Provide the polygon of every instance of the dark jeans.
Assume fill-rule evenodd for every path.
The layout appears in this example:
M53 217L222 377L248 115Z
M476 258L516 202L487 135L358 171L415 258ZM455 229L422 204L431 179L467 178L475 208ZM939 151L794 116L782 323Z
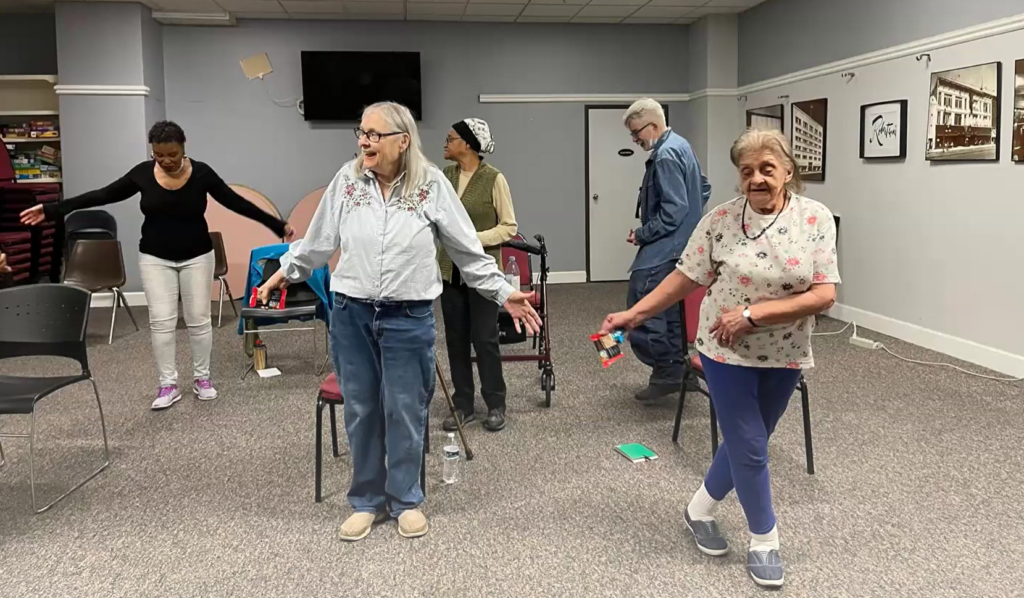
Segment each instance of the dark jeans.
M679 308L674 304L666 311L651 318L630 332L629 339L632 351L641 362L653 369L649 383L653 385L681 384L683 375L682 353L682 337ZM656 288L677 267L674 260L652 268L632 271L629 281L627 304L627 309L632 307Z
M435 322L430 301L406 302L364 302L336 293L330 330L332 355L344 401L345 426L348 435L353 471L348 498L355 512L380 512L388 509L395 518L403 511L418 507L424 501L420 481L427 408L435 389Z
M755 534L766 534L776 525L776 518L773 510L768 465L768 440L786 409L800 377L801 370L795 369L746 367L719 363L701 354L701 359L707 383L715 408L723 438L722 442L705 477L705 486L710 496L716 500L722 500L734 487L746 517L750 531Z
M503 377L497 320L499 306L483 297L476 290L462 284L456 269L452 283L444 283L441 298L442 311L445 327L445 336L454 390L453 401L457 409L467 414L474 411L475 388L471 359L471 344L476 354L481 386L481 394L488 409L506 408L506 385Z

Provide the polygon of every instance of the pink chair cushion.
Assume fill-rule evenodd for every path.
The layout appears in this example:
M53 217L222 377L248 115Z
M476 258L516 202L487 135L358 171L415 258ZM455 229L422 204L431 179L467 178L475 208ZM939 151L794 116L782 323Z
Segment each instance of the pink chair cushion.
M321 397L326 400L343 402L343 398L339 387L335 373L332 372L319 386L319 392Z

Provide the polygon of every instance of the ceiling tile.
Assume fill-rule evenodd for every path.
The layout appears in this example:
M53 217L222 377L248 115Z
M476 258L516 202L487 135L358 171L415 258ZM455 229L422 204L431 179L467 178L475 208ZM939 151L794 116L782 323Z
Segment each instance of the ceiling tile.
M760 3L763 0L711 0L705 4L708 7L733 7L748 8Z
M647 0L592 0L588 6L622 6L627 5L637 7L647 4Z
M669 18L645 17L631 17L624 20L623 23L630 24L672 24L673 19Z
M515 4L524 5L528 4L528 0L470 0L469 5L480 4Z
M686 16L698 17L710 14L728 14L741 12L746 9L740 7L703 7L694 9Z
M531 4L524 9L521 16L542 17L572 17L580 10L580 6L552 5L541 5Z
M695 8L703 5L702 0L651 0L647 6L660 6L683 7L688 7Z
M440 21L457 22L461 20L461 15L450 15L428 14L409 14L405 19L409 21Z
M588 4L588 0L531 0L530 5L559 5L557 6L575 5L580 6Z
M571 22L573 23L594 24L615 24L619 23L623 20L622 17L574 17Z
M291 14L288 18L295 20L340 20L345 19L345 15L341 13L303 13L299 14Z
M527 23L566 23L570 21L571 17L567 16L563 17L539 16L519 16L516 22Z
M237 13L233 13L237 19L288 19L292 17L286 13L275 13L257 12L253 13L247 12L239 12Z
M690 24L695 22L699 19L687 17L682 18L674 19L673 22L675 24Z
M344 13L344 3L335 1L290 0L281 0L281 4L288 13L293 14L340 14Z
M216 3L224 10L236 13L284 13L284 10L277 0L216 0Z
M408 16L417 15L456 15L461 16L466 8L466 4L462 3L420 3L416 4L408 4ZM378 3L368 3L375 6Z
M371 2L344 2L346 15L364 15L368 14L377 15L405 15L405 6L403 2L386 2L375 1Z
M225 11L212 0L156 0L156 3L159 8L165 11L192 13L222 13Z
M631 15L637 10L637 6L625 6L595 5L592 4L585 7L577 13L577 17L598 17L602 18L617 17L621 18Z
M346 20L375 21L401 21L405 19L405 14L373 14L375 13L357 14L349 13L342 16Z
M646 17L669 18L675 19L680 18L689 13L691 9L683 7L672 7L650 6L645 6L636 11L632 16L639 17Z
M462 22L515 22L517 17L513 16L497 16L475 15L467 15L462 18Z
M470 3L466 8L465 15L488 16L518 16L522 11L525 5L509 4L478 4Z

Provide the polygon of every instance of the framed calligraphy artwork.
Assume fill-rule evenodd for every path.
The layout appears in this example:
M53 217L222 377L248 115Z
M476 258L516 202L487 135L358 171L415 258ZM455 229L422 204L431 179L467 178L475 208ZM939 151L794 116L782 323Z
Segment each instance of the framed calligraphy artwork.
M860 158L865 160L880 159L905 159L907 150L907 122L908 100L895 100L861 106L860 125Z

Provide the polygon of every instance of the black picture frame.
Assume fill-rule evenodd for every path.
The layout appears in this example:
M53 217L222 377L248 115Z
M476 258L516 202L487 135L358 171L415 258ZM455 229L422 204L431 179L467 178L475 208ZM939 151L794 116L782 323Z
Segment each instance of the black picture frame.
M928 98L928 119L926 129L925 159L930 162L999 162L1001 153L1001 143L1002 65L1000 61L994 61L934 72L930 75ZM993 98L992 127L976 127L936 122L941 118L936 113L939 100L934 105L932 101L939 80L944 80L947 86L958 87L968 94L975 93ZM961 80L965 72L984 67L994 67L995 73L994 94L978 88L972 89ZM978 130L985 128L995 133L995 139L991 152L977 143ZM973 114L973 101L968 101L965 105L970 106ZM970 147L978 148L971 152ZM936 132L932 132L934 123ZM937 148L938 144L946 147Z
M794 156L797 160L797 166L802 180L810 182L825 182L827 162L828 98L821 98L791 103L790 108L791 129L790 138ZM813 153L820 149L820 170L814 168L814 162L804 166L807 158L802 157L807 155L803 150ZM801 139L809 132L815 139L809 142L821 148L805 147ZM798 118L802 121L801 114L811 122L798 127ZM815 126L820 126L820 136L813 130Z
M904 99L900 100L893 100L862 105L860 111L859 157L863 160L875 161L880 160L904 160L907 155L907 129L909 100ZM871 109L884 106L899 106L899 112L898 151L898 155L870 156L866 155L865 134L867 123L866 114Z
M1017 59L1014 64L1014 81L1013 116L1010 135L1011 149L1011 160L1019 164L1024 164L1024 59Z
M746 127L749 129L752 125L752 116L762 116L779 120L779 130L785 135L785 107L783 103L746 110ZM777 110L777 114L772 113Z

